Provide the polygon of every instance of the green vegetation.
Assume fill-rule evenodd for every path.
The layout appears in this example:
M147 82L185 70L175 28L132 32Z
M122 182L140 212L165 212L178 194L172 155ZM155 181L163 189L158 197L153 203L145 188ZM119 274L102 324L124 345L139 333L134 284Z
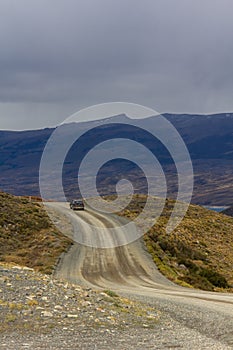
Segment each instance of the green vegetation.
M114 291L110 290L104 290L103 292L107 295L113 298L119 297Z
M175 202L171 200L166 200L166 204L162 213L157 222L148 233L144 235L144 240L147 248L158 268L166 277L178 284L188 287L193 287L205 290L214 291L233 291L233 230L233 219L222 214L211 211L195 205L190 205L187 213L183 220L180 224L171 234L167 234L165 228L172 211ZM131 203L120 215L126 216L131 219L137 216L144 206L146 197L142 195L135 195L134 199Z
M34 268L35 269L41 272L48 273L52 272L58 258L62 252L67 250L71 243L71 240L61 234L53 225L39 202L31 202L28 198L22 197L17 197L4 193L0 192L0 261L5 262L9 262Z

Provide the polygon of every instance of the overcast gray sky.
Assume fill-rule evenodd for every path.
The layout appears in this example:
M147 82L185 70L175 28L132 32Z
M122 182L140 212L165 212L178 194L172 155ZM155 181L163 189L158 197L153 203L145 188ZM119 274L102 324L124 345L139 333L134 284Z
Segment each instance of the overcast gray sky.
M91 0L0 0L0 129L31 129L55 125L79 109L98 103L117 101L132 102L145 105L160 112L193 113L209 113L233 111L233 0Z

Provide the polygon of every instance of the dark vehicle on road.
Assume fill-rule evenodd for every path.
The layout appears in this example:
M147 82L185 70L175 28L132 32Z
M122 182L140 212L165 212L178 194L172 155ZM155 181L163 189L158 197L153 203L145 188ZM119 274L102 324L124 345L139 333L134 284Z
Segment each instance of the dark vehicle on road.
M82 200L72 200L70 203L70 209L75 210L84 210L84 201Z

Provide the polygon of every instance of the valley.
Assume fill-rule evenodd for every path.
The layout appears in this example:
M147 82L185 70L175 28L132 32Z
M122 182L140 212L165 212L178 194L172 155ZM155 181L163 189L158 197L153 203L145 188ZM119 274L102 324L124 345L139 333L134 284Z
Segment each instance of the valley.
M194 204L225 206L231 205L233 201L233 185L232 181L233 173L232 160L233 138L233 114L226 113L215 115L179 115L165 114L166 118L174 125L184 140L190 153L194 171L194 190L192 200ZM52 133L53 129L15 132L11 131L0 131L0 189L16 195L40 195L39 186L39 165L44 146ZM119 124L107 127L99 126L92 122L68 125L64 125L63 138L69 137L70 132L77 129L77 134L87 129L94 128L81 143L74 145L67 156L64 166L64 182L67 199L72 199L73 193L78 195L79 191L73 180L77 176L76 172L82 158L95 143L102 140L121 136L128 138L132 137L143 141L149 147L154 150L155 154L163 168L168 183L168 198L175 198L177 189L176 171L172 160L164 147L158 143L153 143L143 135L137 134L131 135L131 130L126 128L127 118L119 115L116 120ZM123 159L116 162L109 162L102 170L98 177L98 183L99 191L104 194L114 194L116 182L123 177L130 179L139 193L146 193L146 185L142 175L132 164L123 163ZM148 126L153 125L153 118L148 118L143 123ZM51 185L56 198L56 185L51 181ZM119 147L119 156L123 153ZM127 152L130 159L131 150ZM110 176L114 171L115 177ZM144 127L139 122L139 127Z

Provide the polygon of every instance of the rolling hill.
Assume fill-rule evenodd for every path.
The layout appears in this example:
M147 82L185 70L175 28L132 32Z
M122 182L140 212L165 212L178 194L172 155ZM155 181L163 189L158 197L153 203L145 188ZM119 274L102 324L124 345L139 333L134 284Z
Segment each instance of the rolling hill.
M232 205L233 191L233 186L232 182L233 170L232 164L233 156L233 114L224 113L213 115L180 115L168 114L164 115L177 129L185 141L193 162L195 182L194 186L193 203L208 205ZM43 149L54 129L45 129L29 131L0 131L0 189L18 195L39 195L39 166ZM67 197L70 198L79 193L74 181L77 177L77 170L83 157L97 143L113 138L128 138L138 141L143 141L144 145L153 151L164 170L168 183L168 197L176 197L177 181L175 174L175 166L166 148L158 141L153 141L146 135L125 126L128 117L118 116L118 123L107 126L103 123L90 122L65 125L63 127L62 137L67 138L74 129L78 132L93 128L91 132L89 132L82 138L82 142L75 143L69 152L65 160L63 172L63 180ZM126 177L133 182L137 193L146 193L146 183L141 172L133 163L127 162L123 159L121 147L119 145L119 159L108 163L100 170L98 178L98 188L101 194L115 194L115 185L118 180ZM143 128L143 124L152 129L155 121L153 117L138 122L138 126ZM134 150L128 149L129 158ZM119 120L123 122L120 125Z

